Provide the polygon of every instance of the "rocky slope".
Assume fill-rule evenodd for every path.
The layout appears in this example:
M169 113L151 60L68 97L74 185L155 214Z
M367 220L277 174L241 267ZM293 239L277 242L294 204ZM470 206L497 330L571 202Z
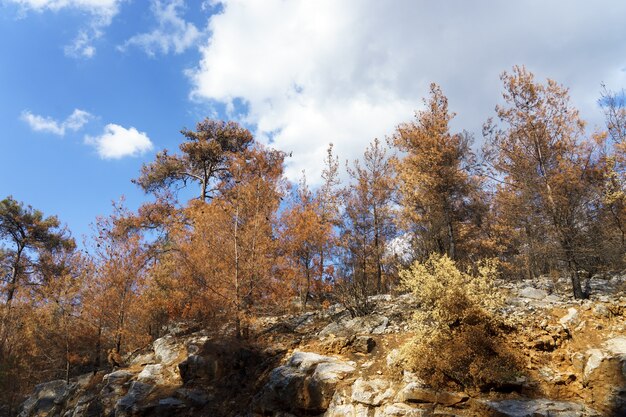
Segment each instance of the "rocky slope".
M590 300L572 301L567 294L567 283L542 280L501 284L510 295L504 312L515 329L510 336L520 352L525 368L516 380L497 392L437 391L400 366L400 348L410 336L410 317L416 306L409 295L372 297L375 312L368 317L352 318L339 304L325 310L289 316L265 318L254 323L255 344L214 339L212 328L193 331L179 329L153 343L151 347L128 358L126 367L107 372L85 375L70 382L54 381L38 385L23 405L20 416L188 416L360 416L364 417L403 416L494 416L529 417L626 416L626 297L622 296L625 278L618 276L610 278L595 278L591 282L592 296Z

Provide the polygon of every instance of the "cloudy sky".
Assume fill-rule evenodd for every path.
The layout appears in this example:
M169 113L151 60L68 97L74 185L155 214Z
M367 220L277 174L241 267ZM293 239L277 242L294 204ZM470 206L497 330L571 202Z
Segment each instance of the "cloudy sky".
M452 0L441 2L411 0L228 0L224 1L146 0L0 0L0 145L0 197L11 195L50 214L57 214L80 237L97 215L110 212L110 202L124 195L132 209L146 197L130 182L159 149L177 149L183 127L191 128L205 116L237 120L249 127L259 140L294 154L288 163L288 176L295 179L304 168L314 183L328 142L333 143L341 159L355 159L373 138L389 136L399 122L410 121L433 80L441 85L457 115L453 128L470 130L480 140L480 128L500 98L499 73L521 63L542 79L550 77L569 87L572 99L592 128L603 122L597 103L601 81L614 91L626 87L626 2L569 0L538 1Z

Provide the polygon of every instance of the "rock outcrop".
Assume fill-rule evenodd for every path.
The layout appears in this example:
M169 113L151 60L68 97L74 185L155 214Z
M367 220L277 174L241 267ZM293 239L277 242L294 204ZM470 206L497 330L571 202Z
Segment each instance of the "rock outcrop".
M324 311L314 311L288 316L263 318L254 324L255 344L246 344L233 340L224 341L205 330L175 332L157 340L148 348L125 359L127 367L74 378L70 382L54 381L38 384L23 404L19 415L23 417L44 416L72 417L119 416L187 416L191 415L257 417L282 416L369 417L468 416L491 417L573 417L626 416L626 300L617 289L626 279L612 278L589 284L595 292L591 300L577 301L559 290L560 283L549 280L502 282L501 286L509 291L509 301L503 310L512 329L513 344L520 349L523 372L496 392L477 392L462 387L437 389L402 367L402 347L411 335L407 331L415 304L410 295L371 297L375 310L370 316L353 318L338 304Z

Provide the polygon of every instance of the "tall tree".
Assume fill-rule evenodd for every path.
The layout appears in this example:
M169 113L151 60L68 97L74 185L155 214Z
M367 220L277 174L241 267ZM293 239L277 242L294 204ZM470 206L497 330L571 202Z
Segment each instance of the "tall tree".
M61 227L59 220L55 216L45 217L42 212L26 206L9 197L0 202L0 242L3 261L2 280L3 294L5 299L3 316L0 331L0 346L2 346L7 336L7 323L10 319L12 302L20 286L35 282L28 282L38 278L36 271L40 265L40 261L45 255L64 248L72 250L75 246L73 239L69 237L67 231Z
M606 242L613 242L617 234L617 245L607 245L607 252L613 252L612 258L622 260L626 251L626 94L624 90L618 93L610 91L603 84L603 89L599 103L604 112L607 131L610 147L606 152L604 160L606 167L603 201L604 205L603 212L607 224L614 225L603 236Z
M415 235L422 246L422 256L427 256L431 252L447 254L454 259L459 258L459 239L461 225L470 221L469 206L479 200L476 196L480 188L476 177L470 172L476 161L471 150L471 138L467 133L451 134L449 124L455 114L448 111L448 101L438 85L431 83L429 100L425 101L426 109L416 112L414 122L400 124L391 140L392 144L405 154L396 164L403 225Z
M384 255L387 242L394 236L395 231L393 218L392 199L393 188L392 167L385 150L376 138L365 151L362 161L354 161L353 166L347 168L351 181L344 191L344 219L341 229L341 243L343 266L341 272L340 293L354 316L369 313L368 296L374 293L381 293L385 288L388 270Z
M45 373L51 369L50 364L41 363L41 368L34 366L31 360L37 360L37 355L32 355L41 347L34 343L33 332L34 323L32 319L38 317L36 298L37 290L53 281L63 279L56 274L46 272L58 270L56 254L62 252L72 253L75 246L73 241L55 216L45 217L41 211L26 206L10 197L0 201L0 290L2 294L3 302L0 306L0 402L8 406L10 414L13 407L35 377L35 370Z
M155 161L142 167L140 178L133 181L147 192L156 192L178 185L184 187L189 182L197 183L200 187L198 198L203 201L211 198L216 190L213 185L220 175L228 175L228 162L233 156L242 152L251 145L253 138L250 132L235 122L228 122L212 120L208 118L196 125L196 132L184 128L181 132L186 140L180 145L181 155L170 155L167 150L158 153Z
M325 234L326 238L321 241L318 249L319 253L319 282L332 281L332 269L326 266L328 259L332 258L336 240L336 236L333 229L340 224L340 207L341 191L339 188L341 181L339 175L339 162L338 157L333 154L333 144L330 143L324 161L324 168L322 172L322 183L317 192L315 198L316 208L320 221L320 233L329 230L331 233Z
M232 159L229 168L230 176L219 184L219 196L209 203L193 202L187 210L191 225L191 231L182 229L178 235L182 268L195 293L189 300L200 314L210 312L234 324L237 337L246 337L248 319L256 312L276 305L276 295L282 288L275 279L276 269L274 262L276 255L276 216L282 195L283 153L257 145Z
M384 291L385 279L384 262L383 258L386 246L390 239L394 237L395 231L394 219L395 215L392 205L392 201L394 188L393 183L393 168L385 150L381 145L379 140L375 139L366 149L361 162L355 160L352 168L348 167L348 173L353 181L348 188L349 202L346 206L346 211L355 223L356 218L361 218L364 223L363 227L367 229L370 237L371 254L375 277L374 281L377 293Z
M113 348L119 353L129 347L133 348L148 338L147 325L141 322L144 315L140 312L144 309L141 298L143 286L150 257L140 233L135 229L127 227L127 218L130 214L122 205L114 205L114 211L110 216L99 218L95 225L95 235L93 239L93 250L94 272L86 298L94 315L92 321L103 340L103 344ZM101 352L97 352L98 358Z
M313 291L323 285L317 272L321 262L319 249L324 247L331 234L331 225L327 222L323 223L321 214L313 195L307 184L304 173L293 196L290 206L284 210L281 216L281 244L294 284L303 308L306 308L307 303Z
M510 74L505 72L501 77L504 84L504 105L495 107L501 128L490 121L485 127L489 152L494 166L507 185L523 193L525 209L519 210L520 215L525 216L535 208L527 201L533 201L549 228L550 234L560 251L560 257L566 265L571 279L574 298L582 298L586 296L582 288L579 270L585 266L585 237L593 214L593 201L597 199L596 190L599 175L594 143L584 139L584 122L580 119L578 111L570 106L568 90L549 79L546 84L536 82L533 75L523 67L516 66Z

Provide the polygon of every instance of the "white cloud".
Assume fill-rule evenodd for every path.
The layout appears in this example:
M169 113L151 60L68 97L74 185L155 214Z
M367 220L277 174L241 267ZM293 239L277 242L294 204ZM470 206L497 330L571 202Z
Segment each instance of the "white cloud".
M127 129L117 124L107 124L103 133L99 136L85 136L85 143L94 146L102 159L118 159L129 156L139 156L153 149L153 145L146 133L140 132L133 127Z
M147 55L153 56L158 52L165 54L172 52L178 54L195 45L202 33L193 24L185 21L181 15L182 15L185 4L183 0L172 0L163 2L159 0L153 0L152 5L152 9L158 23L158 27L150 32L136 35L127 40L119 49L124 50L131 46L136 46L144 50Z
M50 117L42 116L34 114L31 112L26 110L22 112L21 119L27 123L34 131L46 132L61 136L64 136L67 130L77 131L81 129L93 116L89 113L83 110L75 109L71 115L63 121L58 121Z
M110 25L113 18L119 11L119 5L124 0L5 0L6 2L17 4L24 12L29 11L41 12L48 11L57 12L64 9L73 9L82 11L90 15L90 19L83 29L81 29L73 41L64 47L65 55L73 57L90 58L95 55L96 49L93 43L103 35L103 30Z
M222 13L211 16L208 31L212 35L201 48L202 60L192 74L193 98L225 104L229 110L237 100L247 105L242 121L255 125L257 137L294 154L288 167L288 175L294 179L304 167L314 182L320 171L324 148L332 141L341 159L358 157L373 138L391 134L398 123L411 120L432 81L439 83L449 98L451 110L459 113L452 126L475 132L479 141L481 126L501 97L500 73L516 64L524 64L540 78L550 77L570 87L574 104L593 122L601 121L596 103L602 80L611 88L620 89L626 81L626 27L623 23L626 2L603 0L592 2L580 0L497 2L482 0L469 2L462 0L439 2L407 0L384 2L373 0L264 1L224 0Z

